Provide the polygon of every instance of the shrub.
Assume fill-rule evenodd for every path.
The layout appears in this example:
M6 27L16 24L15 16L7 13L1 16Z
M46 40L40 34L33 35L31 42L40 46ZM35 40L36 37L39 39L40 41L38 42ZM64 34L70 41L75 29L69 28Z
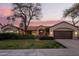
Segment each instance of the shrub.
M33 35L21 35L14 33L0 33L0 40L13 39L35 39L37 38Z
M39 39L42 40L53 40L55 38L48 36L39 36Z

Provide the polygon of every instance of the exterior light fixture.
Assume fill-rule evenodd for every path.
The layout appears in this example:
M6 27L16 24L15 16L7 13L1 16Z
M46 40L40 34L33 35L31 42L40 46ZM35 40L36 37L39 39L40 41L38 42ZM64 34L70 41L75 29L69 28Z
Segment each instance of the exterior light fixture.
M44 32L42 30L39 32Z
M53 34L51 31L50 34Z
M75 37L77 37L78 32L75 32Z
M75 32L75 36L76 35L79 33Z

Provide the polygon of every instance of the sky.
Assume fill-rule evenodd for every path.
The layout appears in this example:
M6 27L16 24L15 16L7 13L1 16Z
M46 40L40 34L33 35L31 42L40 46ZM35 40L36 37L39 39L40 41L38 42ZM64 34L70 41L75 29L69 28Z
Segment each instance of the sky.
M45 26L48 23L50 24L50 23L52 21L52 22L61 21L61 19L63 15L63 11L68 8L71 7L73 5L73 3L42 3L42 7L41 8L42 8L42 18L39 20L39 22L41 24L42 22L41 21L43 21L43 24L45 22ZM8 16L11 15L12 11L11 10L12 9L12 4L8 3L5 4L5 3L0 3L0 21L1 23L6 23L6 21L4 20L6 16ZM46 23L46 22L48 22ZM5 17L4 17L5 16ZM69 19L68 19L69 20ZM5 22L4 21L5 21ZM18 22L18 21L17 21ZM35 23L34 24L35 24Z
M74 4L72 3L49 3L47 4L42 4L42 8L43 16L42 20L60 20L61 19L63 15L63 11L68 8L72 6Z

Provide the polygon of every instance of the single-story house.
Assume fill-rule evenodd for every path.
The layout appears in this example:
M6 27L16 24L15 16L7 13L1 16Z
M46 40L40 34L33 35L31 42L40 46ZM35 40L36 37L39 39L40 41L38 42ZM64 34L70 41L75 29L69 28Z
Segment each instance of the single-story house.
M2 24L0 22L0 33L1 31Z
M67 22L63 21L64 22L61 22L50 27L49 26L49 30L50 34L48 34L56 39L76 39L79 35L79 28L75 26L74 26L71 24Z
M36 26L29 26L27 30L28 35L29 34L36 35L42 35L40 36L46 35L54 37L56 39L77 39L78 36L79 38L79 28L75 26L74 26L71 24L65 21L63 21L61 22L56 24L52 26L42 26L44 25ZM4 32L18 32L16 33L20 32L23 32L23 29L21 29L18 27L8 24L6 25L1 27L1 31Z
M10 32L13 33L11 32L15 33L19 33L23 32L23 29L21 29L18 27L14 26L10 24L8 24L1 27L1 32L7 33L5 32Z
M48 35L49 33L48 29L47 31L48 26L45 26L41 25L39 26L29 26L27 30L29 30L27 32L34 35L43 35L41 36L45 35Z
M45 30L47 27L48 26L44 26L40 25L41 26L29 26L27 29L27 34L38 35L46 35L47 33L47 31ZM10 24L6 24L8 25L5 25L1 27L0 26L1 31L0 32L7 33L5 32L13 33L11 32L16 33L24 33L24 30L18 27L14 26Z

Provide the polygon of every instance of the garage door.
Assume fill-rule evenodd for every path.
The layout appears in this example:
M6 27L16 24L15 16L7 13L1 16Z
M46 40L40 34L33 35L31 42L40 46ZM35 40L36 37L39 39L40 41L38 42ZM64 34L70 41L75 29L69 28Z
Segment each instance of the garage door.
M54 35L55 39L72 39L72 33L73 35L72 31L54 31Z

